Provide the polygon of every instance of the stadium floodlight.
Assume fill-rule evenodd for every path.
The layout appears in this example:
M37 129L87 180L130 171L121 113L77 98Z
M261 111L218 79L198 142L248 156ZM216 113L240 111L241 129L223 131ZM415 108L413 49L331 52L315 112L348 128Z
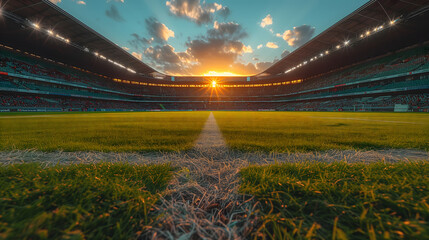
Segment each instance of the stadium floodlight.
M47 30L47 33L50 35L54 35L54 32L51 30Z
M31 23L32 26L36 29L40 29L40 25L36 23Z
M336 49L340 49L341 47L341 45L337 45L336 48Z
M349 45L350 41L351 40L346 40L344 43L345 46Z
M390 23L390 25L394 25L396 21L397 20L391 20Z
M325 55L328 55L329 53L329 51L327 49L325 52Z
M367 31L366 34L368 37L370 35L370 31Z

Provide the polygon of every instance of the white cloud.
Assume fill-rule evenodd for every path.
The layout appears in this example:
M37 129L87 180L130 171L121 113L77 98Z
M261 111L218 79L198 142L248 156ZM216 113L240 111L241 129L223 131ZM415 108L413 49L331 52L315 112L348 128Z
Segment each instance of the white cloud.
M83 1L79 1L75 3L78 3L76 4L82 5L86 5L86 2Z
M265 28L265 26L271 25L273 24L273 20L270 14L269 14L261 21L260 26L263 28Z
M259 49L263 47L263 44L259 44L257 47L257 49Z
M61 2L61 0L48 0L51 2L55 4L57 4Z
M251 46L249 45L250 46L246 46L244 45L242 50L243 50L244 53L253 53L253 50Z
M276 43L272 42L267 42L266 47L275 49L279 47L278 46Z
M129 48L124 46L125 47L121 47L125 50L128 51L131 50Z
M132 52L132 55L136 58L140 60L142 60L142 53Z
M155 18L152 17L145 20L146 26L149 33L152 37L156 38L158 42L162 42L166 41L170 38L176 37L174 31L170 30L165 24L161 23Z
M216 3L206 3L204 0L201 4L200 0L169 0L171 1L166 1L166 5L169 9L171 13L179 17L187 18L195 22L200 25L200 24L204 24L209 23L213 21L214 15L217 12L220 16L227 17L230 12L229 8L220 4Z
M286 30L283 34L277 33L276 36L279 37L283 38L289 45L290 46L294 47L298 47L310 40L313 35L315 31L315 28L308 25L300 25L302 26L295 27L291 30Z

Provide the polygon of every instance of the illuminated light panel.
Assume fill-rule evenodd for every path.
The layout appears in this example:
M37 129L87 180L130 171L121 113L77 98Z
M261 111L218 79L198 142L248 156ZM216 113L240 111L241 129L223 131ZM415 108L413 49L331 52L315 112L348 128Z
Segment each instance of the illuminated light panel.
M37 29L40 29L40 25L36 23L32 23L32 26Z

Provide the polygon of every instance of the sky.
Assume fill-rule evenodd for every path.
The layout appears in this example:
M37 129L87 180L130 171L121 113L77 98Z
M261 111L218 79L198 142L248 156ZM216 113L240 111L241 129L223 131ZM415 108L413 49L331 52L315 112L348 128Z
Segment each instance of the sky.
M212 0L59 0L49 0L139 59L146 64L163 73L170 75L254 75L262 72L274 63L319 34L332 25L364 4L368 0Z

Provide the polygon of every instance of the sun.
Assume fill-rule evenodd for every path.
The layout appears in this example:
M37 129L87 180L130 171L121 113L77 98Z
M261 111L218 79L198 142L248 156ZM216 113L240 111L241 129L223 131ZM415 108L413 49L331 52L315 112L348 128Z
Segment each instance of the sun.
M216 86L216 81L213 80L211 83L211 85L214 89Z

